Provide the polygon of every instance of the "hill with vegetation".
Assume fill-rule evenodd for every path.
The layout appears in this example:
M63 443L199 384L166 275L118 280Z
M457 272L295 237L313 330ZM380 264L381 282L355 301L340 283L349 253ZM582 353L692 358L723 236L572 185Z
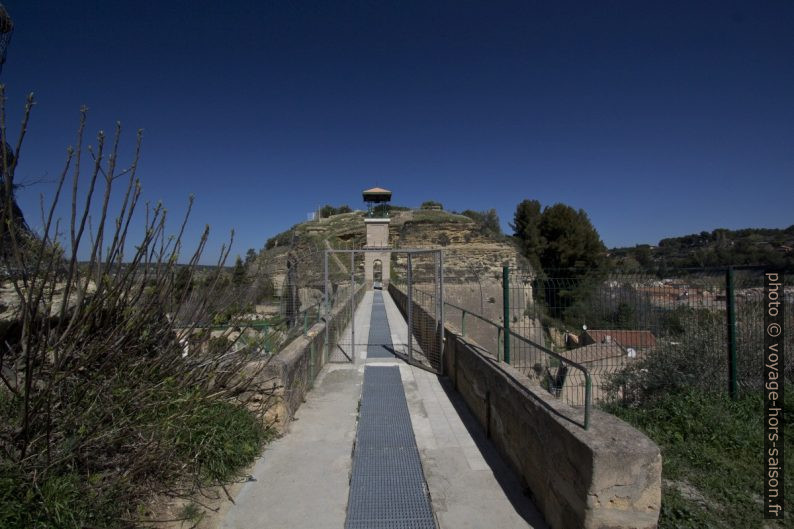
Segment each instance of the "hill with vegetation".
M448 283L463 283L501 274L501 267L505 262L518 266L527 266L514 239L501 233L498 218L493 210L480 212L469 210L459 213L442 210L439 203L429 202L422 208L414 209L398 206L390 206L390 243L393 248L444 248L447 254L455 254L456 258L445 262L445 272ZM366 244L365 211L349 211L345 205L335 209L327 205L321 212L331 211L335 213L294 225L289 229L270 238L257 257L257 268L272 278L276 291L282 286L286 275L288 254L298 260L312 260L321 263L323 251L327 249L344 249L361 248Z
M711 232L704 231L700 233L662 239L657 246L641 245L610 250L610 255L614 262L625 268L635 268L650 271L665 269L696 267L721 267L730 265L775 267L789 271L794 270L794 225L784 229L752 228L736 230L716 229Z

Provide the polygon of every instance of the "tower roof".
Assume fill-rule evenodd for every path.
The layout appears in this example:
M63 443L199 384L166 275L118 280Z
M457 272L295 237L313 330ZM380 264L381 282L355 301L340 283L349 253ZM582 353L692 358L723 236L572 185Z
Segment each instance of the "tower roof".
M379 187L375 187L363 191L363 198L365 202L385 202L391 199L392 192L388 190Z

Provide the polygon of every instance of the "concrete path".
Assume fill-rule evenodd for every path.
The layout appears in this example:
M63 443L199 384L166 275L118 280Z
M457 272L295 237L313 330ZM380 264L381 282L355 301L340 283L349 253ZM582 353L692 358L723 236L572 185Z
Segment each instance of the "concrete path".
M523 492L518 478L496 451L463 401L446 380L428 371L393 359L394 365L399 365L417 443L434 510L441 529L547 528L543 518L529 498ZM407 324L389 295L383 296L394 342L407 343Z
M530 500L522 493L519 481L485 437L476 421L452 389L434 374L396 359L366 359L366 340L369 335L369 320L372 304L372 292L365 295L356 313L356 344L353 364L330 364L324 367L286 435L268 446L252 472L257 481L244 484L220 526L225 529L303 529L344 528L358 403L360 397L364 366L370 364L399 366L414 432L435 515L440 529L547 528L542 518ZM384 301L393 343L407 343L407 325L388 293L384 293Z
M357 413L363 375L365 353L357 356L357 364L327 364L319 373L314 386L298 410L286 434L268 445L252 471L255 481L244 484L235 498L235 504L226 513L220 525L224 529L340 529L344 527L352 459L351 454L355 438ZM356 334L367 337L373 293L368 292L356 312Z

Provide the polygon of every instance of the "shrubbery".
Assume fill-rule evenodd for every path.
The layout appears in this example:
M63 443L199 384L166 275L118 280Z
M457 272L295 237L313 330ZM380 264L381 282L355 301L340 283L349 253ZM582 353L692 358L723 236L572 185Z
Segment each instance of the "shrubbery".
M78 196L80 173L69 168L79 165L85 150L83 135L87 115L82 111L76 146L70 153L50 208L44 212L42 232L34 236L24 232L7 206L0 226L0 238L11 242L3 256L4 269L16 271L10 279L17 295L4 313L0 337L0 527L37 528L129 527L147 518L141 506L154 495L189 497L205 485L223 482L254 457L269 434L262 417L268 399L257 398L257 408L250 397L269 393L257 370L247 368L259 354L249 348L230 355L230 340L209 348L192 348L188 345L198 330L195 323L210 321L218 307L216 291L225 274L223 266L229 250L223 249L216 268L198 283L193 276L207 240L208 227L186 265L177 267L187 215L175 237L166 233L166 211L161 205L147 206L143 240L130 241L142 190L136 175L137 155L125 171L118 167L120 127L109 143L101 132L94 147L89 178L90 197L100 201L94 208ZM73 173L72 217L63 225L54 218L60 192ZM7 156L6 136L2 136L3 166L5 189L0 199L9 206L17 158ZM33 102L29 100L23 124L23 136ZM118 197L119 211L110 210L111 197ZM79 264L77 255L88 255L87 261ZM62 243L69 250L56 252ZM125 183L116 194L117 182ZM89 214L93 219L88 237Z

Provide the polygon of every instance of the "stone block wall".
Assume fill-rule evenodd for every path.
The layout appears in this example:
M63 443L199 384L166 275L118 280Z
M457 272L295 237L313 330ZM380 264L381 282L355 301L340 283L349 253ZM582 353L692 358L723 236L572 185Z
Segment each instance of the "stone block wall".
M496 447L518 474L551 527L557 529L613 529L624 528L649 529L656 528L661 504L661 455L658 446L645 435L612 415L593 409L590 427L587 431L567 418L581 415L581 411L564 404L513 368L480 351L458 334L447 328L444 349L444 370ZM389 289L397 305L405 313L407 296L393 286ZM414 302L413 312L425 312ZM416 336L421 345L423 336Z
M325 346L326 334L326 321L320 321L307 330L306 334L296 338L278 353L270 359L258 375L262 380L266 380L273 391L273 402L267 413L267 418L272 419L279 430L284 431L312 386L315 378L326 362ZM348 323L350 317L346 307L340 306L331 313L331 317L338 321L332 326L332 332L343 332ZM362 284L357 291L354 304L357 309L365 292L365 288ZM256 369L258 365L251 365L250 369ZM331 337L333 341L337 337Z

